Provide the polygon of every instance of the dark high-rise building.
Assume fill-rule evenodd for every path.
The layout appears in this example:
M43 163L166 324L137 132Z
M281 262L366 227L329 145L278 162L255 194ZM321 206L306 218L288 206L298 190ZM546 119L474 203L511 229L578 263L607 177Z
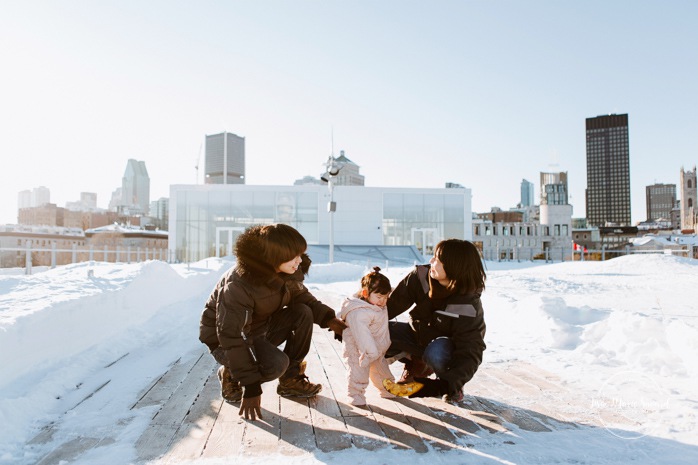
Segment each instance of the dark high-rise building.
M656 220L662 218L667 220L671 220L671 212L676 206L676 184L655 184L646 187L646 195L647 221Z
M631 225L631 209L630 186L628 120L628 114L617 115L613 114L586 119L587 186L586 191L586 213L587 221L590 226L601 226L610 225L627 226Z
M205 162L205 184L245 184L245 139L232 133L224 132L219 134L211 135L206 135Z

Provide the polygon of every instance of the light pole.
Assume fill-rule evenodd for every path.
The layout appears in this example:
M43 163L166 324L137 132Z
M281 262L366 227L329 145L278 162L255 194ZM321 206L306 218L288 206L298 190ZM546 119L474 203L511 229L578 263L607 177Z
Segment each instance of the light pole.
M321 180L327 182L329 191L330 199L328 203L328 211L330 220L329 235L329 251L328 260L331 265L334 260L334 222L333 215L336 210L336 203L333 198L334 180L344 165L344 164L336 160L333 155L330 155L326 163L326 172L321 176Z

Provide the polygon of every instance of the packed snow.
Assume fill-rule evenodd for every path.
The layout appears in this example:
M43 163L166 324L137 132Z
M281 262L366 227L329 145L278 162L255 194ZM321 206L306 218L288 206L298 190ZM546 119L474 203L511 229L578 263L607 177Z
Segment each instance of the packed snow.
M488 278L483 300L488 331L484 366L520 359L554 374L579 393L579 404L571 407L593 410L602 399L617 399L614 407L638 418L638 427L578 429L543 434L526 432L515 447L485 441L472 443L470 458L461 451L419 453L386 449L370 452L357 449L285 459L286 463L329 463L339 465L362 463L397 463L398 459L418 463L549 463L698 464L698 306L696 296L698 260L662 255L633 255L602 262L570 262L550 264L535 262L486 262ZM70 462L77 464L127 464L136 461L134 443L148 425L153 411L131 408L144 387L177 359L202 348L198 340L198 322L204 301L222 273L235 263L230 260L213 258L193 264L168 264L156 261L133 264L82 263L23 274L0 273L0 463L34 464L56 444L92 431L109 430L113 439ZM348 263L314 264L305 283L319 299L338 310L341 300L355 291L367 267ZM97 411L75 417L66 412L97 389L110 397ZM48 444L34 444L30 441L51 422L61 423ZM411 268L391 268L382 270L395 285ZM235 463L269 463L270 458L245 460L235 457Z

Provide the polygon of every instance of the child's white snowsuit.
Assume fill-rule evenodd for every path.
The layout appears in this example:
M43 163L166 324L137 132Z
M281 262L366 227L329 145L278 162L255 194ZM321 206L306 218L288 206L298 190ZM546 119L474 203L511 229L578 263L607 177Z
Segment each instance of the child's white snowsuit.
M338 316L347 323L348 328L343 331L342 337L344 344L344 350L343 355L349 368L347 377L348 383L348 395L351 405L366 405L365 392L369 379L375 387L379 390L381 397L395 397L384 389L382 382L387 378L394 381L394 377L384 356L391 342L389 334L387 309L371 304L355 296L345 298Z

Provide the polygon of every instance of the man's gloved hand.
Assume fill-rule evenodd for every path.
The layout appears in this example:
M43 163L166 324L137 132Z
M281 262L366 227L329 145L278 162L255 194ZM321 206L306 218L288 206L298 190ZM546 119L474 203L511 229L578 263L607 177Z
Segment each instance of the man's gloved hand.
M341 341L342 331L348 327L346 323L342 320L335 317L328 321L327 323L327 327L335 333L335 339Z
M241 417L244 413L245 420L249 419L253 421L258 417L262 420L261 407L261 395L253 397L247 398L242 398L239 414Z

